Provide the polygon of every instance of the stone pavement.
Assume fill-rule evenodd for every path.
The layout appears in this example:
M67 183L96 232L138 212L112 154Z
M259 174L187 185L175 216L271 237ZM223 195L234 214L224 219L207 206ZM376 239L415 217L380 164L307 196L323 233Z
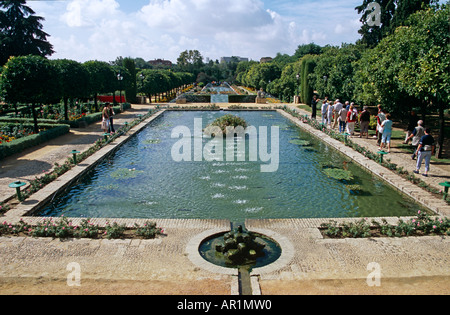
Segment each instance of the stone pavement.
M0 237L0 294L127 294L218 295L238 294L238 280L236 271L214 266L198 257L198 245L207 236L229 230L229 222L216 220L156 220L157 224L165 229L166 236L153 240L68 240L16 237ZM322 237L318 229L319 225L330 220L310 219L289 219L285 220L246 220L246 228L274 238L282 246L282 257L272 265L253 270L251 277L253 294L450 294L450 238L436 237L425 237L329 240ZM81 149L90 145L89 140L95 141L103 133L94 127L91 131L77 138L86 140L76 143L77 135L66 140L72 144L64 148L54 144L49 147L43 146L34 154L30 151L18 161L19 169L26 164L38 160L23 177L40 175L43 163L49 168L56 162L65 160L75 144ZM129 118L117 117L117 125L124 119L132 118L149 107L138 107L134 106ZM18 171L11 160L7 169L12 179ZM81 281L79 286L73 286L78 274ZM381 286L368 286L374 283Z
M210 220L158 220L158 225L165 227L167 236L153 240L66 240L16 237L12 238L0 237L0 294L110 294L229 295L238 293L237 272L223 272L209 267L207 262L201 263L190 258L194 254L189 251L189 243L206 232L225 231L229 228L229 222ZM248 220L245 225L251 230L265 231L278 238L283 237L283 254L289 258L274 266L263 267L252 272L252 291L264 295L310 294L440 294L445 295L450 293L450 239L442 237L359 239L332 240L323 238L315 227L321 220ZM75 286L78 278L81 286Z

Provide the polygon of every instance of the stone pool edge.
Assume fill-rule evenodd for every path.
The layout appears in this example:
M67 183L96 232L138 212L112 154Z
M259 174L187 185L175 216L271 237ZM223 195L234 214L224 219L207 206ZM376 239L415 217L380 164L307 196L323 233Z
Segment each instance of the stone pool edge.
M173 111L170 108L161 110L131 129L126 135L118 138L113 142L103 148L33 195L27 200L21 203L14 208L5 213L3 219L9 223L13 224L18 223L21 219L26 220L30 224L37 224L46 218L30 216L53 198L57 194L69 187L77 180L87 172L98 165L105 157L115 152L132 137L144 129L147 125L161 116L167 111ZM348 147L343 143L330 137L324 133L317 133L317 130L309 125L302 122L282 109L265 108L263 109L252 109L255 111L275 111L315 137L329 145L351 159L369 172L380 178L395 189L411 198L424 207L441 216L450 216L450 206L445 202L420 188L359 153ZM135 223L140 224L145 221L160 220L152 219L91 218L91 222L103 226L112 221L124 224L129 227L133 227ZM335 220L330 218L313 220L317 228L323 223ZM80 223L84 218L69 218L74 223ZM399 217L385 217L389 221L397 221ZM342 220L349 221L358 220L361 218L346 218ZM303 219L310 223L311 219ZM402 219L407 219L411 217L404 217Z

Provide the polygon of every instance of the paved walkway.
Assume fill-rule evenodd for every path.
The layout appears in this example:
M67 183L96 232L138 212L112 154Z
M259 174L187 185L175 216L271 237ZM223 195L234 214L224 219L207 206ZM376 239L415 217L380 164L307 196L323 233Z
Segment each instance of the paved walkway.
M206 262L199 264L190 259L189 243L199 235L209 231L227 230L229 223L225 221L203 220L159 220L158 224L166 229L167 236L154 240L69 240L25 238L21 237L10 238L0 237L0 294L118 294L229 295L238 293L236 272L226 273L216 272L207 266ZM283 251L290 258L276 268L256 271L252 273L252 290L265 295L309 294L450 294L450 239L438 237L331 240L323 239L311 220L294 220L248 220L245 225L251 230L262 231L283 237L289 245L284 244ZM78 278L81 286L74 286Z
M53 168L55 163L63 164L71 155L70 151L75 150L82 152L86 150L102 137L103 133L100 122L88 126L87 128L71 129L70 133L6 158L0 161L0 202L9 198L15 194L15 190L8 187L10 183L19 180L27 182L49 171ZM138 114L145 114L155 106L145 105L133 105L131 109L123 113L117 115L114 120L114 125L116 130L128 122L136 119Z
M198 259L197 247L204 236L229 230L229 222L216 220L157 220L157 224L165 229L167 236L152 240L68 240L15 237L0 237L0 294L173 294L177 295L238 294L236 271L224 271ZM254 293L269 294L450 294L450 239L439 237L328 240L322 237L317 228L325 220L313 219L290 219L286 220L247 220L245 225L248 229L269 235L282 244L283 256L275 264L253 271L251 279ZM62 163L73 148L80 150L88 147L103 134L96 125L65 137L15 157L2 161L1 180L10 181L32 178L51 168L55 162ZM116 124L120 124L149 109L149 106L133 106L133 110L117 117ZM82 286L73 286L78 278Z

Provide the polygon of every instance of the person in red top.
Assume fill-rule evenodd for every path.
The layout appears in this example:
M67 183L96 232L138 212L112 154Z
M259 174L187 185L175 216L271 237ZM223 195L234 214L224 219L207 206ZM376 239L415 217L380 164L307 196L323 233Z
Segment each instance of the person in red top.
M355 125L357 118L357 114L354 110L354 106L352 105L351 105L347 114L347 121L346 119L347 125L347 133L351 135L355 134L354 133Z

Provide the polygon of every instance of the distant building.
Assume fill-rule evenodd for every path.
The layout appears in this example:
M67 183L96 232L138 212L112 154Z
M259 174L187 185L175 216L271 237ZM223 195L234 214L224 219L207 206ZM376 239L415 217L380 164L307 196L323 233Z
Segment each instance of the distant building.
M238 62L246 61L250 61L249 60L248 58L244 58L236 56L231 56L233 57L221 57L221 58L220 62L223 63L230 63L234 60L237 59Z
M272 61L274 59L270 57L263 57L262 59L261 57L260 63L268 63Z
M161 66L159 65L166 66L172 66L172 62L168 60L160 59L156 59L148 62L150 65L157 66Z

